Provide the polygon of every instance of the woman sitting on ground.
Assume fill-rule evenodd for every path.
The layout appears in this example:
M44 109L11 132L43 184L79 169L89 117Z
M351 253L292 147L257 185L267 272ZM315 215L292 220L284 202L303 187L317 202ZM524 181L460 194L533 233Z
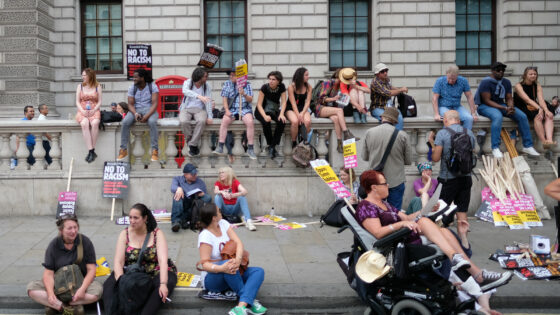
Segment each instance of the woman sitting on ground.
M368 196L359 204L356 215L358 222L378 239L382 238L397 230L407 228L412 231L405 241L406 243L417 244L423 243L419 235L424 235L428 240L436 244L451 261L453 271L462 270L467 270L479 284L483 292L505 284L511 279L512 272L499 273L480 269L473 262L468 259L455 236L448 229L439 227L427 217L421 217L421 211L408 215L398 210L385 201L388 195L387 181L383 173L369 169L361 175L361 185L365 190Z
M525 113L529 121L534 121L534 130L546 150L552 145L556 143L553 139L554 117L554 113L549 110L543 96L542 87L538 81L538 76L537 67L526 67L519 83L514 86L514 105Z
M268 83L263 85L260 90L257 105L255 111L255 118L261 122L263 130L268 146L268 156L273 160L277 155L276 146L280 144L286 121L285 115L287 98L285 85L282 83L283 79L282 73L278 71L273 71L268 74ZM272 134L271 124L272 119L276 124L274 135Z
M243 244L228 221L224 220L216 205L210 203L204 205L200 210L200 215L198 244L200 260L197 264L197 268L202 269L201 277L201 281L204 288L212 292L220 292L228 290L232 290L236 292L239 297L239 301L238 305L230 310L229 315L244 315L248 312L252 314L264 314L268 310L256 300L257 293L264 280L264 270L259 267L248 267L241 276L239 270L242 254L244 250ZM236 259L222 260L220 255L221 245L227 243L230 239L236 242Z
M93 162L97 156L94 150L96 145L99 130L99 126L101 119L101 114L100 110L102 101L102 91L101 86L96 79L95 71L89 68L85 68L82 73L82 83L77 86L76 93L76 104L77 110L76 119L81 126L84 140L89 151L85 159L89 163Z
M292 83L288 87L288 102L286 110L286 116L290 122L290 130L292 143L292 147L295 147L297 143L297 139L300 125L304 125L308 134L311 130L311 117L309 111L310 103L312 95L312 87L308 82L309 76L309 72L305 67L300 67L295 72L292 79Z
M94 247L89 238L84 235L79 234L79 224L76 215L63 215L56 223L59 231L58 236L51 241L48 246L45 254L44 269L42 280L33 281L27 285L28 294L34 301L43 305L46 307L46 314L56 314L64 312L74 314L84 314L84 310L83 305L93 303L100 299L102 292L102 287L100 283L94 280L96 271L96 257ZM84 278L82 285L76 292L69 303L64 303L58 299L54 292L55 272L62 267L76 263L78 256L78 247L82 242L83 256L79 264L80 270Z
M251 231L255 231L256 229L251 218L251 217L246 196L248 192L240 183L237 179L233 170L231 167L224 167L220 169L218 179L215 183L215 187L214 191L215 195L214 201L223 214L230 216L242 214L247 228Z
M351 197L347 200L353 205L357 205L360 200L358 196L359 185L359 181L355 174L354 170L352 168L348 169L341 166L339 174L340 179L347 190L351 193ZM342 199L336 196L336 200L342 200ZM350 181L351 177L353 181L352 186Z
M438 183L437 179L432 177L432 162L423 162L419 163L417 167L421 177L415 180L413 184L414 190L416 197L412 198L407 209L406 214L408 215L421 210L425 206L429 200L433 195L437 187Z
M153 287L139 314L146 315L156 314L162 305L167 302L166 298L171 295L177 282L177 270L174 264L168 258L168 248L166 239L164 233L157 226L156 221L151 211L144 204L138 203L133 205L129 212L130 225L121 232L117 241L114 262L114 270L104 283L103 288L103 298L106 309L109 308L113 309L112 304L115 290L118 289L118 279L124 274L127 267L137 263L139 254L144 243L146 236L150 234L148 243L144 252L141 264L144 268L146 273L152 277ZM124 303L122 300L118 303Z
M315 117L328 118L333 121L337 138L337 151L342 154L343 150L343 138L346 139L355 138L353 134L347 128L344 116L344 112L342 108L338 107L336 101L340 99L339 91L340 85L340 81L338 77L338 72L335 72L331 78L331 80L323 82L322 92L317 101L315 108ZM359 141L359 138L355 139Z

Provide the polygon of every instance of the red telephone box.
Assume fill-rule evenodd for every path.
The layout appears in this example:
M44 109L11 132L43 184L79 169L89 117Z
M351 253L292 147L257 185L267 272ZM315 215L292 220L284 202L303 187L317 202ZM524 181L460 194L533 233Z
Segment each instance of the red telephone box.
M155 84L158 86L159 92L159 98L157 110L160 118L167 118L178 117L180 107L183 97L182 88L183 84L187 79L186 77L174 75L165 76L155 80ZM178 153L176 157L176 161L178 165L182 165L184 158L182 155L182 150L184 143L184 137L181 131L177 132L175 142L178 149Z

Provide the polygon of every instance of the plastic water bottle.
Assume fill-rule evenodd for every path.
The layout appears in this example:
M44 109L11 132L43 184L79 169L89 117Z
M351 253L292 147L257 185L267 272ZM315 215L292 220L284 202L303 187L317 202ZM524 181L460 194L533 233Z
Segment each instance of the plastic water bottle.
M91 103L89 100L86 104L86 110L91 110Z
M273 218L275 214L275 210L273 206L270 211L270 214L269 214L271 218Z

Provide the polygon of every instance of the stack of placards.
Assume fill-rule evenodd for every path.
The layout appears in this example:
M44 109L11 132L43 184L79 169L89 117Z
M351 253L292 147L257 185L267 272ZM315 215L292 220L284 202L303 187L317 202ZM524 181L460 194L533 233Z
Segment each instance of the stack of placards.
M542 223L537 213L533 199L531 195L519 193L519 199L515 199L512 195L508 194L505 198L498 199L493 193L489 187L485 187L481 192L482 202L481 206L475 215L477 217L484 221L493 222L495 226L507 226L511 229L527 229L531 227L541 227Z

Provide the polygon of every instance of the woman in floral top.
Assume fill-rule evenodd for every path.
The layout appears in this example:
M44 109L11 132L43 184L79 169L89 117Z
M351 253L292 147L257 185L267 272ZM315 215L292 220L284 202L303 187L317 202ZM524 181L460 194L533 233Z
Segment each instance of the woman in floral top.
M166 302L166 298L171 294L177 282L176 268L172 262L168 258L168 251L167 242L163 232L159 229L152 213L144 204L138 203L133 206L129 213L130 225L120 233L117 243L114 262L114 271L104 284L103 298L106 305L111 305L111 301L114 295L116 281L123 275L126 267L136 263L144 241L148 233L151 235L143 255L143 259L141 263L147 273L152 276L154 285L152 291L145 303L140 314L156 314L162 304Z

